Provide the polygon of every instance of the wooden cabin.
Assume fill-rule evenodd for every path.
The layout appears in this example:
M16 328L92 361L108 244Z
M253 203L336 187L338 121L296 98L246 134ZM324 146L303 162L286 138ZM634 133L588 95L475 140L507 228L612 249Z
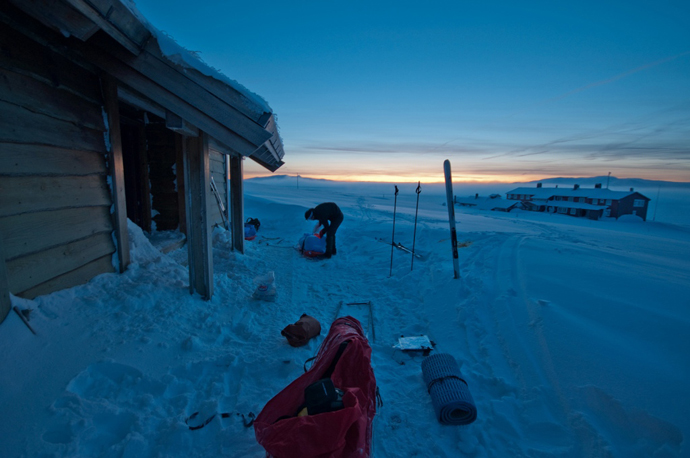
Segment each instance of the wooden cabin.
M190 290L209 300L213 294L211 242L211 228L221 224L232 231L233 248L243 252L243 159L248 157L273 172L283 164L284 152L273 112L263 99L197 60L154 29L132 6L117 0L10 0L0 3L0 322L9 311L9 292L26 299L81 284L102 273L125 270L129 262L128 219L146 230L179 230L186 235L189 256Z

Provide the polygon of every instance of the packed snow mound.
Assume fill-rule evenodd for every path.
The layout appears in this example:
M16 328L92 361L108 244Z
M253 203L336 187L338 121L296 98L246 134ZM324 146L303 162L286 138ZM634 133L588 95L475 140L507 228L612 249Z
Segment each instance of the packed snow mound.
M645 221L640 217L636 215L623 215L618 218L617 221L627 223L641 223Z
M150 243L149 239L145 235L142 229L130 220L127 220L128 228L131 262L143 265L159 260L162 255L160 251Z

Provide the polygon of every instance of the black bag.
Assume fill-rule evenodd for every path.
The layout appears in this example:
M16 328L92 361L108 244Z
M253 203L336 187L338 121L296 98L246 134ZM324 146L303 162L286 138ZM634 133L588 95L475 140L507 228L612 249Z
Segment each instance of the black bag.
M250 225L254 226L256 231L258 231L260 226L260 221L256 218L248 218L245 223L245 226Z

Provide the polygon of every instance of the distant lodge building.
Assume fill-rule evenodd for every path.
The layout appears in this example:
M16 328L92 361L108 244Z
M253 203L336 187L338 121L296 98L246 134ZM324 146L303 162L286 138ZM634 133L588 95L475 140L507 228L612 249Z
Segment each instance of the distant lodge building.
M585 217L596 220L602 217L609 217L618 218L624 215L636 215L646 221L648 206L650 199L631 188L630 191L614 191L602 188L601 184L596 184L594 188L584 189L576 184L571 188L543 188L541 182L534 188L520 187L507 192L507 200L521 201L524 209L534 211L565 214L577 217Z
M492 194L488 197L480 197L477 193L475 196L463 197L458 198L456 195L454 198L455 205L474 208L480 210L498 211L509 212L514 208L522 208L522 203L520 202L507 201L498 194Z

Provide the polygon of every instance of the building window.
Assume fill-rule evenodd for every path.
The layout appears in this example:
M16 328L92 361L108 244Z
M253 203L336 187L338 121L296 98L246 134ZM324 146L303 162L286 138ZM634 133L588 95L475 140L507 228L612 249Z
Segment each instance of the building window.
M572 215L576 215L576 210L575 208L571 208L570 210L570 214Z
M644 207L645 205L645 200L643 199L635 199L633 205L633 207Z

